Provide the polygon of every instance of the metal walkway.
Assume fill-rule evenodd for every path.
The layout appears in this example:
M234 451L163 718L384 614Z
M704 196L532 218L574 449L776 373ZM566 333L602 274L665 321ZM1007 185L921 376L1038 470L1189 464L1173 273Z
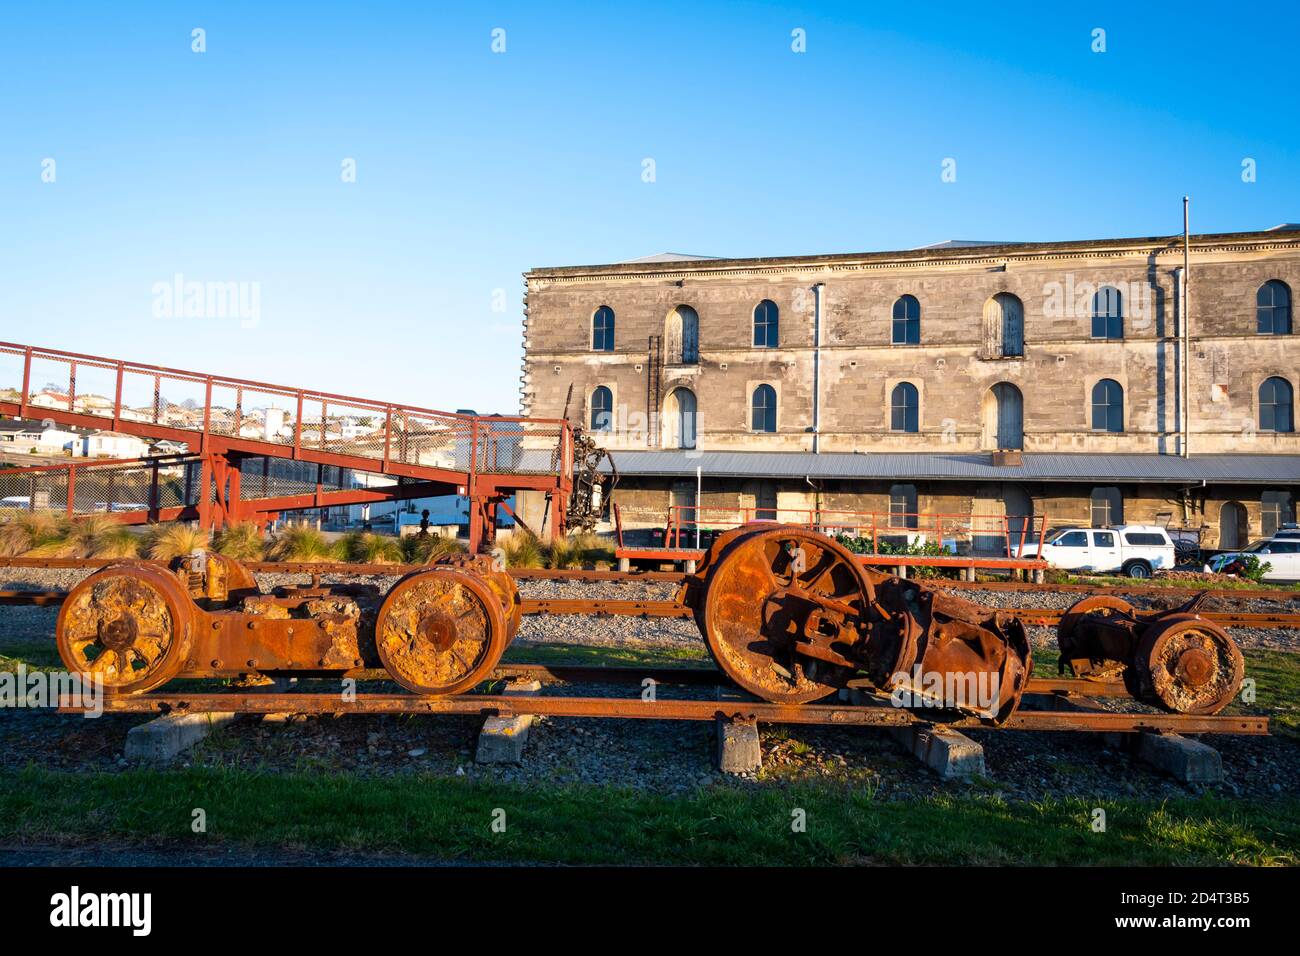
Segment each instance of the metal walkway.
M122 502L143 507L122 510L107 501L104 510L153 512L152 521L179 516L170 510L191 507L204 527L217 527L234 520L260 520L271 511L443 494L463 494L471 499L471 540L475 547L490 534L496 506L517 490L538 490L553 496L551 514L564 515L573 475L573 434L567 420L466 415L0 341L0 415L186 444L186 459L199 464L199 487L166 502L160 498ZM288 495L262 495L285 501L256 503L242 493L248 478L242 463L258 457L309 463L325 468L343 469L401 478L404 483L368 489L330 489L324 480ZM78 511L76 489L63 494L63 507ZM74 469L60 465L67 484L75 484Z

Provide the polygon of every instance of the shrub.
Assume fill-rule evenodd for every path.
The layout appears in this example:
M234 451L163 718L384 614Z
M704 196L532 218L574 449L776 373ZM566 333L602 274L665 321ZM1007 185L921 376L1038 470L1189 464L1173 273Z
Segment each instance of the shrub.
M213 549L219 553L237 560L256 561L263 556L266 546L265 536L259 527L251 522L238 522L223 528L216 536L213 542Z
M917 542L912 542L905 540L901 543L896 543L885 537L878 537L875 551L871 538L849 536L841 533L835 536L835 540L853 552L859 554L872 554L921 557L930 556L942 556L950 554L939 542L929 540ZM909 573L913 578L929 578L938 577L951 570L924 565L910 566ZM899 529L892 537L905 537L908 532L904 529Z
M149 558L158 561L166 561L198 551L205 551L211 546L208 531L185 524L157 525L146 537L146 552Z
M1255 554L1243 554L1234 560L1232 564L1238 576L1257 583L1261 583L1265 574L1272 570L1272 566L1270 562L1260 560Z

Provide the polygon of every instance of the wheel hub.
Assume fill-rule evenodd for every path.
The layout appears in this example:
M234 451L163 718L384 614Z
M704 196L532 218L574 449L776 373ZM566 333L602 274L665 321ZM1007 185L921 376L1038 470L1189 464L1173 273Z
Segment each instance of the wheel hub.
M138 625L133 616L124 615L109 621L100 621L98 627L98 636L100 641L106 649L116 651L124 651L135 643L139 630Z

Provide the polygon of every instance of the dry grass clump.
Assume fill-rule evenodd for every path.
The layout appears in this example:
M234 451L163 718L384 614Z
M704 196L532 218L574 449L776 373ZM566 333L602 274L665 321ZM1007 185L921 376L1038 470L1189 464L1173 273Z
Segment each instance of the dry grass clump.
M222 529L214 538L213 549L221 554L237 560L255 561L261 559L267 546L265 536L259 527L251 522L237 522Z
M185 524L158 525L147 535L145 549L147 555L151 560L166 561L198 551L207 551L210 546L210 538L207 531Z
M402 537L400 543L404 563L413 564L428 564L445 555L464 553L467 548L455 538L435 535L417 535Z
M274 535L267 546L267 556L270 560L292 562L308 562L312 561L325 562L343 560L344 556L343 552L345 545L342 541L330 542L320 530L309 524L301 523L295 523L287 525Z
M544 566L544 555L542 547L534 536L521 528L517 528L510 537L501 541L500 545L507 567L516 568L539 568Z
M404 557L402 548L396 538L371 532L351 532L341 539L344 556L347 561L365 564L397 564L402 562Z
M0 556L20 556L41 548L55 546L63 539L67 531L67 521L49 510L17 512L0 526Z

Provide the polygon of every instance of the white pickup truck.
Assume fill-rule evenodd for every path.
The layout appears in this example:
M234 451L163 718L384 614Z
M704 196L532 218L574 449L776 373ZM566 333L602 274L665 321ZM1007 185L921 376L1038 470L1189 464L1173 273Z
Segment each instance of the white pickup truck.
M1040 557L1053 567L1065 570L1103 573L1120 571L1133 578L1150 578L1155 570L1170 570L1176 563L1174 543L1165 529L1159 526L1125 525L1112 528L1064 528L1055 530L1043 543ZM1021 549L1021 556L1029 558L1039 557L1039 546L1034 542Z

